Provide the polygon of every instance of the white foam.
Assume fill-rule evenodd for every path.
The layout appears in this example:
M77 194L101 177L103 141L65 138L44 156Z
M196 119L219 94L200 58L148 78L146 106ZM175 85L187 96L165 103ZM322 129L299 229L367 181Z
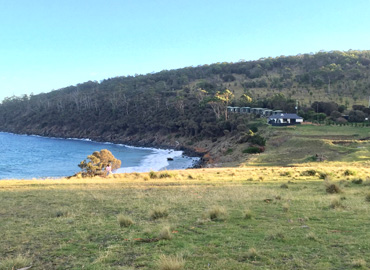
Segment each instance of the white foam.
M160 149L156 149L152 148L152 149L154 153L149 155L143 159L140 165L139 166L131 167L120 168L115 171L115 173L125 173L140 172L159 171L169 165L168 160L168 158L172 158L180 157L183 153L183 151L166 150ZM140 148L138 147L131 147L134 148ZM144 149L149 149L147 148L141 148Z

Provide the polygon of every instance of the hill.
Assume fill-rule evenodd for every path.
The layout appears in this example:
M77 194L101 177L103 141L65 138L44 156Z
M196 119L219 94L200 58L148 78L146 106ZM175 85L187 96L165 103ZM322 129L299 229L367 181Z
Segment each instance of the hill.
M8 98L0 104L0 130L17 133L35 134L47 136L64 137L89 138L100 141L108 141L147 146L170 146L208 152L211 144L223 144L219 151L228 151L228 145L233 145L244 136L245 142L251 144L249 139L258 133L247 134L256 124L253 117L247 117L240 115L227 115L226 105L266 107L294 113L297 99L302 115L319 119L318 113L325 113L324 118L334 112L349 110L355 104L363 119L368 113L366 107L370 90L370 51L334 51L275 58L266 58L255 61L242 61L235 63L221 63L171 70L150 74L106 79L100 82L87 82L43 94ZM331 107L328 111L321 107ZM320 106L314 101L321 101ZM263 147L264 143L256 144Z

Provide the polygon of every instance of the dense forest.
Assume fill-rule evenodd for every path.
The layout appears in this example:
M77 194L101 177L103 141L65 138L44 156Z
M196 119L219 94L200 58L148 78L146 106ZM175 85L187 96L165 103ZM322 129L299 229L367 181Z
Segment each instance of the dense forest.
M36 95L5 98L0 105L0 131L62 137L91 138L97 140L119 141L137 144L144 138L147 144L154 144L157 136L180 137L190 137L197 140L214 139L234 131L249 131L250 118L243 115L227 114L226 105L263 107L273 109L280 109L286 112L295 112L295 107L298 102L301 115L307 120L322 120L326 118L342 121L363 121L369 114L368 103L370 92L370 51L333 51L284 57L265 58L254 61L240 61L236 63L218 63L142 75L115 77L98 82L90 81L50 92ZM343 119L343 114L352 115L350 119Z

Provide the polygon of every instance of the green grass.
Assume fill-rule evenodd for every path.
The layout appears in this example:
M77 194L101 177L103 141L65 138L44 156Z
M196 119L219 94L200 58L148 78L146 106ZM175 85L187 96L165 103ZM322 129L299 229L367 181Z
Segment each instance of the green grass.
M22 267L32 266L36 269L170 269L171 265L179 269L347 269L356 264L368 265L370 226L370 204L365 199L370 190L368 176L370 172L370 167L356 167L357 176L365 179L363 184L355 184L342 178L344 170L353 168L325 168L326 172L331 173L342 190L341 194L326 194L325 183L317 176L301 176L309 168L256 167L258 168L208 169L179 171L172 178L158 179L148 179L148 174L127 174L108 179L37 180L33 181L0 181L0 226L2 234L0 241L0 265L21 257ZM126 227L119 224L116 217L129 217L135 222ZM164 218L153 218L153 212L167 213ZM281 176L284 169L290 172L291 177ZM289 189L281 189L281 184L289 182ZM211 219L213 211L220 217ZM251 177L256 180L248 181Z
M281 127L267 127L265 131L269 139L268 139L265 153L251 157L245 164L264 166L283 166L295 164L300 164L310 162L332 161L345 162L363 162L370 161L370 139L362 140L370 137L370 128L366 127L332 126L322 125L297 125L299 126Z

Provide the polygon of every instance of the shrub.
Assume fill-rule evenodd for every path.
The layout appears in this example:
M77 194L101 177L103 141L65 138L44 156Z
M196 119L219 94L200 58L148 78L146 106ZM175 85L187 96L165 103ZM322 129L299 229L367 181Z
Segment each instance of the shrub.
M281 173L280 172L280 176L286 176L291 177L292 173L290 171L286 171Z
M370 191L365 197L365 201L370 202Z
M151 219L155 220L156 219L168 217L169 213L168 214L168 209L165 207L157 207L153 209L152 209L149 214Z
M252 154L261 153L263 152L263 148L262 148L255 146L251 146L247 148L242 151L244 153Z
M228 148L225 152L225 155L228 155L233 153L233 149L232 148Z
M351 170L347 169L346 169L343 174L345 175L343 176L352 176L356 175L356 171Z
M128 227L134 224L133 220L132 219L121 214L117 216L117 220L119 224L120 227Z
M317 170L311 169L309 170L308 170L301 172L301 176L315 176L317 172L315 171Z
M261 146L265 146L266 144L266 139L259 135L255 135L251 137L250 140L251 143L254 144Z
M185 264L185 260L182 257L178 256L171 256L161 255L157 263L160 270L179 270L183 269Z
M225 208L220 206L214 206L206 212L206 217L214 221L217 220L225 220L227 217L227 212Z
M167 172L163 172L159 174L159 178L162 178L160 179L165 178L170 178L173 176L169 173Z
M363 182L363 180L361 179L356 179L352 180L352 183L357 184L362 184Z
M82 177L86 177L101 176L106 174L106 171L104 171L108 164L111 164L111 169L114 170L118 169L121 165L121 161L115 158L112 153L108 150L104 149L100 151L101 152L95 151L91 156L90 154L87 158L89 161L84 160L79 163L81 164L77 165L82 169L81 173Z
M158 178L157 174L155 173L157 172L151 171L149 173L149 177L150 179L154 179Z

